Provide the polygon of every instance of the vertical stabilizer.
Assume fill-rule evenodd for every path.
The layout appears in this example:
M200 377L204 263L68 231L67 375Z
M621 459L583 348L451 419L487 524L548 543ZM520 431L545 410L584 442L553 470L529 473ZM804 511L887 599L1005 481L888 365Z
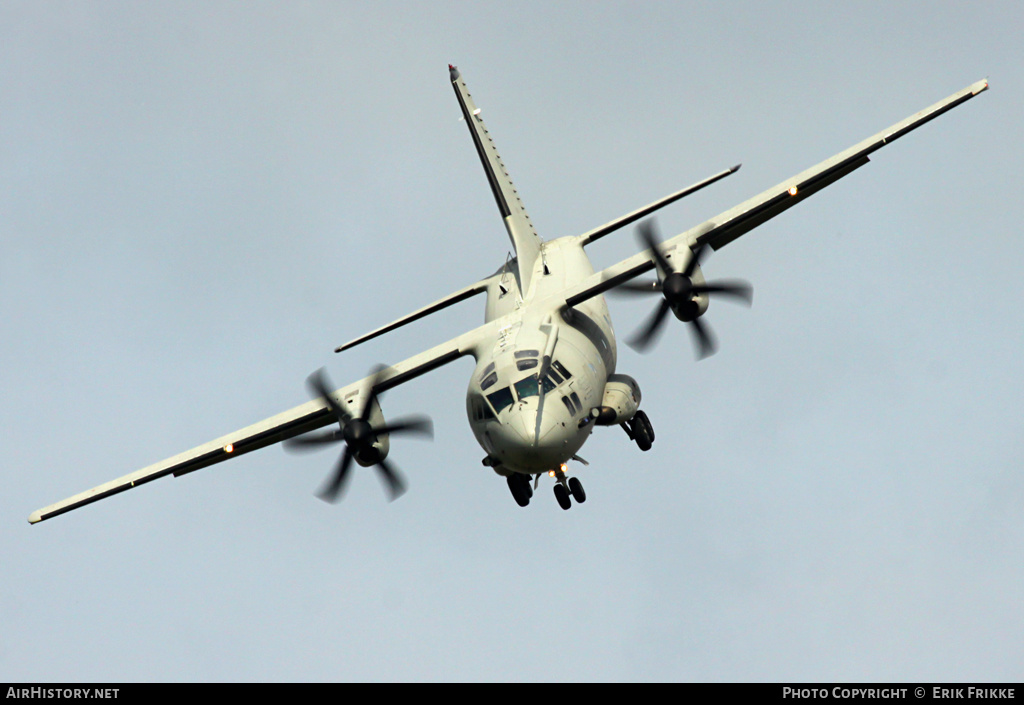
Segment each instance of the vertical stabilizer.
M451 81L459 102L464 119L467 124L516 254L518 270L516 274L524 298L529 290L531 275L536 261L540 255L541 241L534 228L487 129L460 73L456 67L449 65Z

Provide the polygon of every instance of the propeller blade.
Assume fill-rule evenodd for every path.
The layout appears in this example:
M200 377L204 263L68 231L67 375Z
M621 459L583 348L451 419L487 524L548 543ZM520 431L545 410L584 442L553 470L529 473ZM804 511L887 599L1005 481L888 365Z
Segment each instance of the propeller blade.
M329 382L324 368L321 368L310 375L307 379L307 384L311 391L318 397L323 397L328 406L341 422L346 422L352 418L350 414L341 407L332 396L329 386Z
M329 380L324 369L317 370L307 378L307 384L314 395L323 399L331 411L338 419L340 428L334 430L307 434L286 440L285 444L289 449L306 450L344 441L345 447L332 473L317 494L322 500L333 503L340 499L349 475L354 457L358 454L361 462L372 462L365 459L372 457L379 457L379 453L371 453L377 436L388 434L420 434L433 438L433 424L430 418L422 415L400 418L378 428L373 427L369 419L374 408L375 390L382 381L387 366L378 364L367 378L361 394L362 406L357 415L350 414L332 395ZM392 501L405 492L405 483L397 469L382 458L375 463Z
M398 419L383 427L373 429L376 435L399 433L417 433L433 438L433 424L431 419L426 416L417 416Z
M350 448L346 446L333 474L328 482L321 489L317 494L318 497L326 502L333 503L337 502L341 494L351 466L352 458L352 454Z
M752 302L753 291L750 284L741 280L719 280L717 281L699 285L694 285L693 292L697 294L705 293L709 294L722 295L738 299L750 306Z
M670 310L670 304L663 298L654 314L650 316L645 326L630 338L627 342L632 348L639 352L644 352L651 344L663 325Z
M372 400L375 396L373 391L377 384L381 381L382 373L387 367L384 365L376 365L369 378L369 382L365 388L362 396L364 400L364 406L357 418L363 421L368 421L368 417L372 408Z
M651 250L653 257L658 268L663 277L674 270L663 253L661 249L660 240L656 235L654 231L654 227L651 221L645 221L638 226L638 236L646 247Z
M325 445L330 445L338 443L344 440L339 429L319 433L312 433L287 439L283 442L283 446L288 449L301 451L317 449Z
M629 281L615 287L608 292L612 294L621 293L630 295L639 294L660 294L662 290L661 285L658 281L645 281L641 282L635 281Z
M708 247L707 243L703 242L694 250L690 259L685 269L682 273L688 279L692 277L694 271L699 264Z
M389 491L389 501L395 500L405 492L405 484L396 469L392 465L382 458L377 465L378 471L385 482Z
M715 338L706 324L702 323L700 318L694 318L690 323L695 336L695 340L697 347L697 359L703 359L713 354L717 348L717 344Z

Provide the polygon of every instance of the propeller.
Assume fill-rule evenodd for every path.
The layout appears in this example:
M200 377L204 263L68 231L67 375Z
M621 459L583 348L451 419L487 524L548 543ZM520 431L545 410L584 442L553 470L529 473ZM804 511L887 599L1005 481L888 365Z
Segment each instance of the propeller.
M697 349L697 358L701 359L714 353L717 347L715 338L707 325L701 322L699 304L693 299L702 294L721 295L735 299L750 305L752 301L752 288L747 282L740 280L721 280L714 282L694 283L693 276L708 247L706 242L699 243L682 272L675 271L662 249L661 243L652 224L648 220L638 227L638 240L652 252L661 281L645 282L627 282L616 287L615 291L626 293L662 295L662 299L644 324L626 343L639 352L645 352L659 335L670 311L675 311L678 318L690 324Z
M378 436L386 434L418 433L433 438L433 427L431 419L426 416L413 416L400 419L379 427L373 427L369 420L375 396L373 390L380 381L385 367L379 366L372 373L362 395L365 404L358 414L351 414L336 402L330 391L330 384L323 368L311 374L307 380L307 386L314 395L324 399L333 415L338 419L339 429L322 432L305 434L285 441L285 446L292 450L309 450L344 442L345 447L328 480L316 495L322 499L332 503L340 500L354 457L363 465L375 465L378 472L388 491L390 501L395 499L405 492L405 484L396 467L385 460L374 446Z

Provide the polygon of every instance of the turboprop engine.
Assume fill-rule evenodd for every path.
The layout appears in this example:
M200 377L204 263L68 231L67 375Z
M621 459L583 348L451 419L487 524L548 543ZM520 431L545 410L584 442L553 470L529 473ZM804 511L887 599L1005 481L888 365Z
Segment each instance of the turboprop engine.
M375 466L392 499L403 493L406 486L396 470L387 460L390 433L415 433L432 436L432 422L425 416L408 417L386 424L378 401L379 392L375 392L385 367L378 367L361 389L339 400L334 397L325 373L322 369L310 376L307 383L314 396L322 399L338 423L338 428L324 432L311 433L285 440L286 447L300 450L344 443L344 449L334 471L318 495L326 501L334 502L341 496L353 459L359 465L365 467Z

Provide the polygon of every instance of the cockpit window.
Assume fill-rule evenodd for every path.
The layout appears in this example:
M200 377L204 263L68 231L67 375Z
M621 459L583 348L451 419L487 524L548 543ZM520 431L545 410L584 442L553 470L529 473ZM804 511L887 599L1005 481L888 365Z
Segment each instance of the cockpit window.
M580 399L577 393L574 390L570 396L570 397L575 406L578 410L582 409L582 404Z
M543 390L545 394L551 391L557 386L557 382L552 379L553 375L550 373L544 377L543 382Z
M538 395L538 383L536 374L521 380L515 384L516 392L520 400L524 399L528 397Z
M495 392L488 395L487 397L494 409L495 413L499 413L505 408L509 406L513 403L513 397L509 387L505 387Z
M533 357L535 358L539 356L539 350L521 350L514 352L514 358L519 359Z
M488 389L496 383L498 378L496 372L493 371L485 377L481 382L481 389L484 390Z
M521 359L516 361L517 369L521 371L534 368L538 365L537 359Z
M494 415L489 406L482 396L473 395L471 402L472 416L474 421L478 421L494 419Z
M570 379L572 376L570 372L557 360L552 363L552 366L566 379Z
M561 399L564 404L569 411L571 415L575 415L577 410L572 403L570 399L566 396L562 396Z

